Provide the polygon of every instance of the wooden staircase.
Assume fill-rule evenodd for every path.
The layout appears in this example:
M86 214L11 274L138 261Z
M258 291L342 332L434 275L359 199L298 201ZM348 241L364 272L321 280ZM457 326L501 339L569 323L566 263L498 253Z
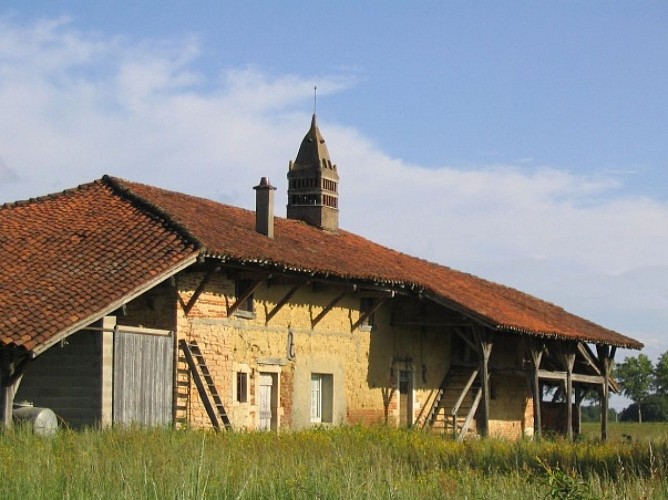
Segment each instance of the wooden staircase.
M424 424L431 429L452 434L458 441L469 435L475 434L475 427L474 416L480 402L482 394L482 389L480 385L478 369L476 368L453 366L445 376L435 397L429 414Z
M209 370L204 357L196 341L187 341L183 339L179 341L179 346L183 354L191 375L212 425L216 431L220 431L222 426L227 431L232 431L232 426L219 394Z

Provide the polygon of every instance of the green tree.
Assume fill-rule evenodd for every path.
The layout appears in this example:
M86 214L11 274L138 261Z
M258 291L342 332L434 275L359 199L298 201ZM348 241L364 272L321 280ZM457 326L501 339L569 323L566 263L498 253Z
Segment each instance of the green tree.
M668 351L665 351L659 358L655 367L654 376L654 384L657 394L664 396L668 396Z
M664 396L657 394L650 394L643 402L642 418L644 422L664 422L668 421L668 396ZM636 422L638 418L637 404L633 403L622 411L620 415L620 421ZM583 421L586 421L584 415L583 416Z
M654 369L651 361L645 354L641 354L636 357L628 357L621 363L615 367L614 374L620 385L622 394L634 401L637 405L638 417L638 422L642 422L642 402L649 396L650 391L654 384Z

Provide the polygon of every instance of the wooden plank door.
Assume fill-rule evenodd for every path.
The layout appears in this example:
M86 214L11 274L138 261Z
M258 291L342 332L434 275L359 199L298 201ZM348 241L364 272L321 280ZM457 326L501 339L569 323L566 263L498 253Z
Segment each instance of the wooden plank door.
M113 424L166 425L172 424L173 418L174 339L170 331L163 334L143 334L133 327L132 332L123 331L121 326L114 334L113 416Z
M272 423L273 391L273 379L272 374L260 373L259 400L259 430L272 430Z

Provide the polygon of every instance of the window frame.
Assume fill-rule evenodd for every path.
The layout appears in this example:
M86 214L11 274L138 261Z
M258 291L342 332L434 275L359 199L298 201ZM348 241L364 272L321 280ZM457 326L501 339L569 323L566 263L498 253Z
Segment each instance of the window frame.
M235 392L235 402L241 404L245 404L249 402L249 375L248 371L242 370L236 371Z
M234 314L236 316L249 319L255 318L255 299L254 297L255 293L252 293L244 302L239 304ZM240 278L236 278L235 281L235 299L238 300L238 298L245 294L248 289L254 284L253 280Z
M324 424L332 424L334 413L334 381L333 374L323 373L311 373L309 390L310 398L310 422L317 425Z

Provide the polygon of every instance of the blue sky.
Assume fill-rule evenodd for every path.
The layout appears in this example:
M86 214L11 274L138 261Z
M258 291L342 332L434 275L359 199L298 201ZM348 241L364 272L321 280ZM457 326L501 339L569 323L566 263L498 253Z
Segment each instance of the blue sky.
M667 2L523 2L371 1L367 2L73 1L3 1L0 13L0 203L45 194L93 180L106 173L252 208L254 184L266 174L279 189L279 214L284 213L287 166L308 127L313 107L313 86L318 85L317 115L332 158L341 171L341 221L345 228L392 247L528 291L604 325L644 341L652 358L668 349L668 181L668 57Z

